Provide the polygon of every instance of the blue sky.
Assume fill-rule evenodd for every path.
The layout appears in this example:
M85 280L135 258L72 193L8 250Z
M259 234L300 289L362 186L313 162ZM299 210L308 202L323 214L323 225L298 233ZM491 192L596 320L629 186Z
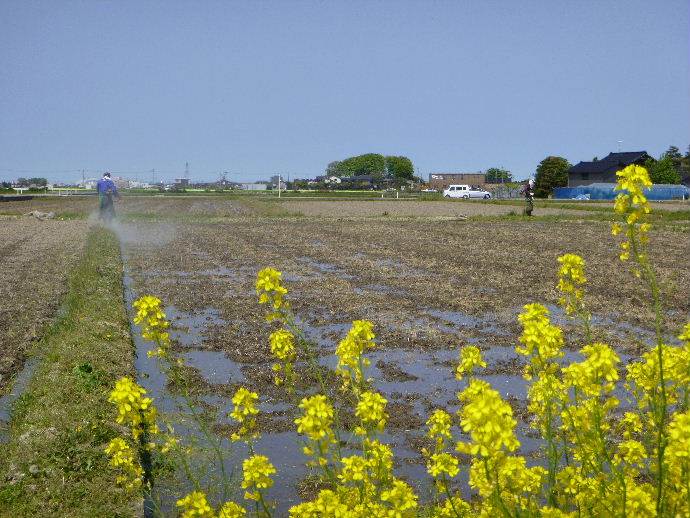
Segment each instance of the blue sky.
M232 180L262 179L278 172L301 178L320 175L329 161L367 152L408 155L424 178L431 172L480 170L500 165L525 178L546 155L562 155L574 163L617 150L619 139L623 150L646 150L656 156L673 143L685 151L690 141L690 4L687 0L639 1L496 1L418 2L410 1L94 2L35 2L2 0L0 12L0 180L24 176L47 176L52 180L71 180L107 169L141 175L155 168L158 178L179 176L188 161L192 179L215 179L220 171L230 171Z

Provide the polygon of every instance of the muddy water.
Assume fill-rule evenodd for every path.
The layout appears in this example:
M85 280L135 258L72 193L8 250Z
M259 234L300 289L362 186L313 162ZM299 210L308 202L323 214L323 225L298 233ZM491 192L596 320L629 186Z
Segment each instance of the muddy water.
M456 394L467 385L454 379L453 365L457 360L457 351L442 350L426 351L387 348L369 353L372 365L368 373L375 388L391 403L401 403L410 416L405 416L402 427L390 428L383 438L393 448L396 455L396 475L413 483L421 495L430 495L430 481L418 450L413 444L424 435L423 424L433 408L441 407L453 412L458 409ZM168 306L167 313L172 323L171 336L181 350L179 354L186 364L195 368L209 385L219 386L240 384L247 381L241 363L233 361L222 352L205 349L204 333L210 326L226 324L215 309L209 308L191 314ZM298 494L298 485L307 474L300 438L294 431L265 432L255 446L257 452L268 455L278 470L274 486L269 492L269 498L277 503L278 516L286 515L290 506L300 501ZM203 441L203 437L186 421L175 423L176 416L182 415L183 401L168 390L167 381L156 362L145 355L151 346L140 338L138 326L131 325L136 344L138 381L154 399L158 408L173 422L177 433L195 441ZM336 362L333 335L344 336L350 326L350 322L337 322L320 326L312 325L304 317L300 321L308 338L318 345L321 364L334 370ZM430 309L425 312L430 321L423 318L425 326L431 322L447 331L460 327L475 327L488 334L504 334L483 319L459 313ZM504 397L522 400L526 397L526 384L521 376L498 372L484 376ZM214 415L217 425L232 425L227 413L231 410L230 396L207 394L200 397L207 411ZM513 349L507 346L491 348L484 353L489 364L518 361ZM246 453L241 445L235 446L224 441L229 453L223 465L227 473L236 472ZM261 396L260 412L279 413L291 410L288 404ZM522 424L518 432L525 454L533 454L540 444L527 435L527 428ZM172 508L175 497L189 489L182 484L175 496L163 487L158 486L158 495L164 507ZM129 272L125 271L126 300L129 308L138 293ZM234 495L226 495L242 501L241 490ZM460 487L468 487L461 477L457 482ZM220 471L219 465L212 470Z

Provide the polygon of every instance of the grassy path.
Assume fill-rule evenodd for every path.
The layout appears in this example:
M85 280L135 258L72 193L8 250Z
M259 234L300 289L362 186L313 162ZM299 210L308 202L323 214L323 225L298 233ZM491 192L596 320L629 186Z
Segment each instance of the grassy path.
M0 460L0 516L31 516L110 517L140 515L141 504L139 498L124 493L116 487L114 474L108 467L104 447L118 432L113 426L114 410L107 400L109 390L117 378L134 371L134 352L124 305L122 285L122 265L117 238L110 231L95 229L90 232L83 257L69 276L69 289L58 318L38 344L36 353L41 361L26 391L14 404L9 432L9 443L2 446L3 454Z

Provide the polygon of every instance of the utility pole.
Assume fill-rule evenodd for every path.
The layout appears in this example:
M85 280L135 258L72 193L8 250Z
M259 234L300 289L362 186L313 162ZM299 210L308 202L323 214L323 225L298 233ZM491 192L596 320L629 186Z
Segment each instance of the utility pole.
M280 172L278 175L278 196L280 199L281 195L281 188L282 178Z
M189 164L187 161L185 164L185 170L184 177L185 179L189 179Z

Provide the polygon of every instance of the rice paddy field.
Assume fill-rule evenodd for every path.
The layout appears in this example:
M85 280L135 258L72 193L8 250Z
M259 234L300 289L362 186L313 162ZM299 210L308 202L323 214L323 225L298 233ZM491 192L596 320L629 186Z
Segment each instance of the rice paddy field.
M298 414L294 398L273 384L272 357L267 337L276 327L266 321L254 289L257 271L268 266L281 270L296 319L316 346L317 361L330 376L335 366L334 349L355 319L373 321L377 347L370 355L372 386L387 398L390 418L384 438L396 452L396 474L416 486L422 496L432 491L420 449L428 446L423 423L435 408L458 411L457 392L466 385L453 377L460 346L477 345L489 365L479 376L488 381L509 401L519 419L518 434L524 455L535 456L540 444L528 426L523 358L514 352L521 329L516 317L526 303L541 302L551 309L553 320L567 330L566 360L576 359L584 337L557 305L557 257L571 251L587 261L587 296L597 339L612 345L625 364L637 358L653 338L653 315L640 282L618 260L618 244L609 231L613 214L611 204L538 202L534 218L523 218L521 202L320 199L251 197L125 197L117 206L119 217L111 228L119 241L122 264L123 299L128 306L137 297L151 293L162 300L172 321L173 351L185 360L185 385L203 408L215 435L227 439L237 428L228 416L233 392L242 385L260 394L260 427L263 433L255 448L270 457L278 472L269 496L278 503L278 516L285 516L290 505L314 495L316 487L306 468L293 421ZM37 363L48 361L36 345L46 324L57 318L68 275L83 251L88 233L100 225L93 216L94 198L56 198L0 203L0 390L5 430L12 428L12 382L31 356ZM656 226L651 235L651 257L662 280L668 328L663 330L670 338L690 317L690 206L680 203L654 204ZM180 411L179 391L146 355L147 347L132 324L136 377L181 432L191 435ZM156 483L163 506L185 490L177 475L170 474ZM55 211L57 218L45 222L23 215L32 210ZM245 452L237 451L223 461L231 472ZM298 362L297 367L306 386L310 373ZM467 477L459 476L457 484L467 486Z

